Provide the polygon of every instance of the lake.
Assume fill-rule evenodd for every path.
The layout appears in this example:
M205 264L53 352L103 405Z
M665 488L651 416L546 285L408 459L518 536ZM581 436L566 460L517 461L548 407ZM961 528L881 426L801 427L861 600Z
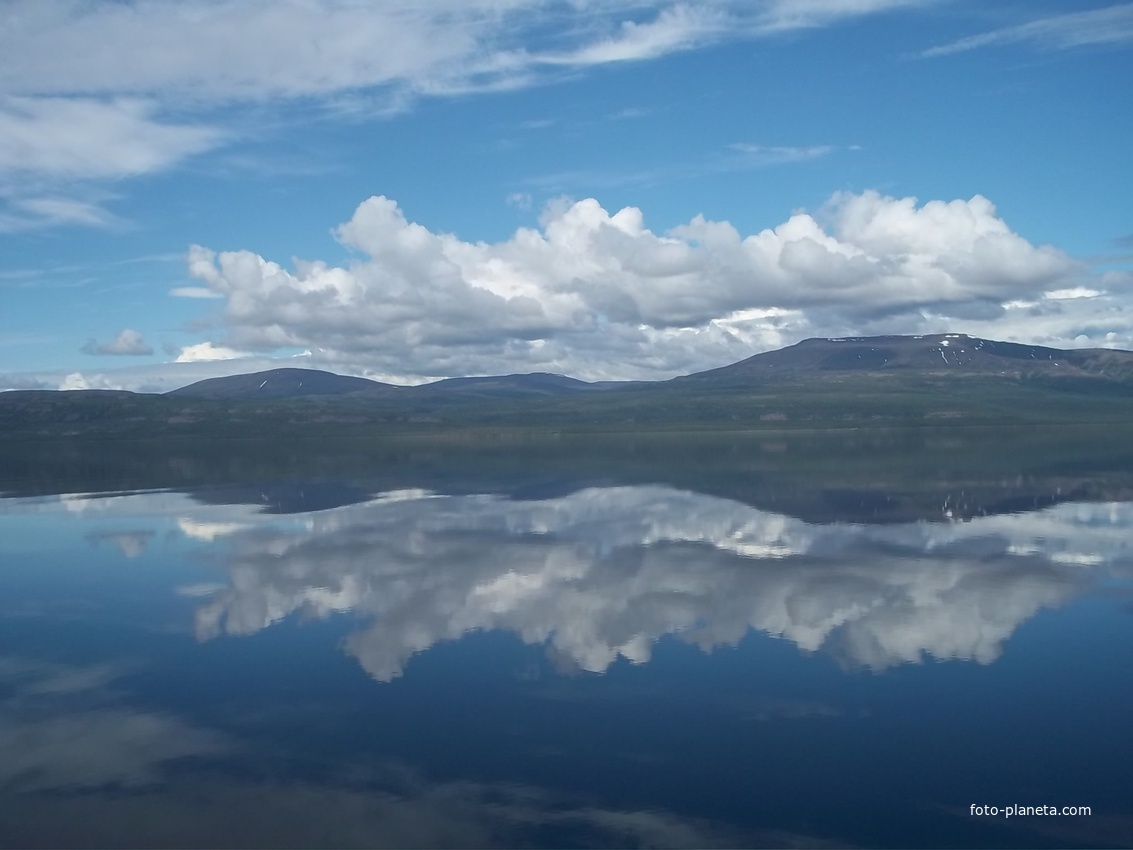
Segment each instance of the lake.
M0 841L4 846L793 847L1116 847L1133 845L1133 677L1133 462L1125 435L1085 431L1054 434L982 432L508 438L464 443L5 446L0 462Z

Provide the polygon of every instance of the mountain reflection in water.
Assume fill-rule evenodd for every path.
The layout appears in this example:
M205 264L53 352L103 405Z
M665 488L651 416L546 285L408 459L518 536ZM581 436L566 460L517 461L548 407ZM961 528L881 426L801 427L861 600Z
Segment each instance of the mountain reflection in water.
M1043 607L1055 607L1109 576L1133 574L1133 504L1064 504L1031 513L981 517L962 523L915 523L900 525L815 525L729 501L665 487L588 488L560 498L518 502L486 495L440 496L420 491L386 493L368 502L305 516L300 522L213 523L182 517L177 522L185 534L222 544L226 583L183 591L207 597L196 612L196 633L202 639L255 633L296 612L317 618L348 611L370 623L347 638L345 648L379 682L400 676L412 655L475 630L507 630L529 644L547 644L556 660L586 671L603 672L619 657L645 663L659 637L671 634L706 651L736 643L751 629L788 639L805 651L829 650L845 663L878 669L931 657L992 663L1016 628Z

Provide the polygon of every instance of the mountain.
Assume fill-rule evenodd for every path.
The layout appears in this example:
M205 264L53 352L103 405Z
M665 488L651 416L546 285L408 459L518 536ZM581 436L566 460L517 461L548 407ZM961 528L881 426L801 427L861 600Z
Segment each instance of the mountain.
M448 378L412 387L398 387L367 379L342 376L324 371L290 368L204 380L165 394L169 396L217 399L290 399L319 396L389 397L392 392L406 404L534 399L670 385L688 387L692 385L730 387L760 385L782 379L844 378L846 373L935 378L976 375L1014 379L1041 377L1058 379L1083 378L1133 382L1133 352L1105 349L1068 350L983 339L960 334L807 339L782 349L758 354L733 364L661 382L589 382L546 372L497 376Z
M895 375L918 373L924 376L979 375L1013 378L1040 377L1062 378L1081 377L1122 381L1133 380L1133 352L1107 349L1067 350L982 339L962 334L914 335L808 339L786 348L755 355L737 363L675 379L679 382L740 384L786 377L825 376L849 372Z
M450 397L512 399L555 396L594 391L597 387L593 384L558 374L538 372L500 376L448 378L410 388L406 395L421 398L445 396Z
M294 368L281 368L256 373L206 379L169 392L167 396L182 398L223 399L286 399L316 396L336 396L393 389L392 385L357 377L343 376L324 371Z
M247 436L321 435L344 429L368 434L467 433L504 430L569 431L688 431L1074 423L1133 423L1133 352L1095 349L1071 351L987 340L959 334L812 339L716 369L663 381L590 383L546 373L448 379L410 388L312 370L286 369L205 380L163 395L86 391L0 392L0 437L135 438L173 434L211 439Z
M415 386L397 386L362 378L343 376L324 371L294 368L284 368L249 374L206 379L169 392L167 396L182 398L283 400L307 397L351 395L376 398L395 393L399 399L408 402L431 401L463 401L479 399L512 399L560 395L591 390L596 386L580 380L550 373L517 374L498 376L450 378Z

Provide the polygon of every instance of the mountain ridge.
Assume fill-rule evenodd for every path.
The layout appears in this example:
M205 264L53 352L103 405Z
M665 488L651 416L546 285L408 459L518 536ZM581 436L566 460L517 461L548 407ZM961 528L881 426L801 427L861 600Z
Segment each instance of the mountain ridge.
M960 372L975 373L1021 378L1030 375L1066 376L1070 374L1123 380L1133 378L1133 352L1116 349L1065 349L984 339L963 334L946 333L927 335L889 335L865 337L813 338L776 350L760 353L735 363L673 379L679 381L700 381L740 378L769 377L773 374L812 372L823 373L854 371L884 373L915 370L932 375Z
M330 371L290 367L283 367L264 371L205 379L167 392L165 396L221 399L247 397L266 399L275 399L311 396L342 395L350 393L393 389L394 385L383 383L360 377L339 375Z
M407 398L452 394L499 398L549 396L676 383L731 383L813 373L921 371L932 376L960 371L1020 378L1028 375L1083 376L1121 380L1133 379L1133 352L1116 349L1065 349L985 339L964 334L948 333L923 335L889 335L807 339L782 348L756 354L734 363L661 381L610 381L592 382L549 372L516 373L505 375L452 377L413 386L401 386L319 370L285 368L199 381L171 391L164 395L209 398L289 398L305 396L401 393Z
M721 367L662 381L588 382L549 373L453 378L415 386L399 386L317 370L286 369L209 379L160 395L110 391L13 391L0 393L0 436L110 438L175 435L219 437L325 433L330 428L389 434L429 432L467 434L501 431L598 431L829 428L1091 422L1133 423L1133 352L1107 349L1066 350L987 340L960 334L812 339Z

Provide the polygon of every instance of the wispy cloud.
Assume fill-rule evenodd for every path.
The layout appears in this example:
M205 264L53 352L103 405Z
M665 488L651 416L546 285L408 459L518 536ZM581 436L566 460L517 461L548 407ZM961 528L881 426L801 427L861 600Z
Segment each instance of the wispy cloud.
M630 0L549 6L544 0L480 0L427 3L404 0L365 4L312 0L265 4L220 0L141 0L132 3L77 4L68 0L9 0L7 25L0 34L0 89L24 95L179 95L183 101L231 101L323 96L384 86L425 93L484 90L538 82L537 69L553 66L579 67L649 59L718 42L765 37L782 31L830 25L846 19L927 4L930 0L723 0L712 3Z
M105 192L92 191L90 186L162 171L222 144L229 134L214 127L161 119L159 105L151 99L126 98L106 100L97 98L0 96L0 232L15 232L56 226L121 227L126 223L103 206Z
M546 53L531 57L537 64L578 66L599 65L618 62L647 60L671 53L690 49L706 43L719 41L728 34L735 18L722 8L699 6L677 5L660 12L654 20L642 22L623 21L613 34L564 53Z
M1011 44L1027 44L1040 49L1061 50L1090 46L1133 44L1133 2L1108 7L1041 18L1024 24L1002 28L964 38L926 50L921 55L926 58L939 57L987 47Z
M101 262L62 264L4 270L0 271L0 282L7 280L16 281L36 280L77 275L88 275L92 272L138 265L153 265L173 263L182 264L185 259L185 254L177 252L170 252L129 257Z
M156 117L157 106L152 101L129 99L108 101L55 97L7 97L0 100L0 175L30 174L67 179L112 178L130 177L161 170L189 156L213 148L222 141L224 134L215 128L165 122Z
M829 156L840 150L837 146L827 145L792 146L768 145L741 142L729 145L725 150L713 152L697 159L668 163L647 169L599 171L591 170L562 171L533 176L524 181L524 185L545 191L570 193L589 192L601 188L656 185L714 175L808 162ZM859 149L856 145L845 150Z
M74 198L58 197L21 197L17 194L13 197L4 198L0 191L0 233L10 233L67 225L102 228L122 228L125 222L99 204Z
M238 0L138 0L128 3L79 3L72 0L6 0L0 30L0 230L12 231L54 225L110 226L121 223L109 211L72 191L75 185L123 180L167 170L243 137L231 128L233 105L294 106L350 121L399 114L421 98L516 90L557 81L597 66L644 61L724 43L772 38L786 31L828 26L854 18L923 5L932 0L717 0L708 4L662 0L610 0L604 3L549 4L546 0L440 0L430 3L402 0L370 4L325 0L287 0L253 4ZM229 158L228 168L261 163Z
M739 155L735 164L742 167L752 167L803 162L824 157L834 152L836 148L830 145L817 145L801 147L795 146L768 146L746 143L734 143L729 148Z
M843 20L907 8L932 5L939 0L772 0L763 4L756 18L757 30L762 34L827 26Z

